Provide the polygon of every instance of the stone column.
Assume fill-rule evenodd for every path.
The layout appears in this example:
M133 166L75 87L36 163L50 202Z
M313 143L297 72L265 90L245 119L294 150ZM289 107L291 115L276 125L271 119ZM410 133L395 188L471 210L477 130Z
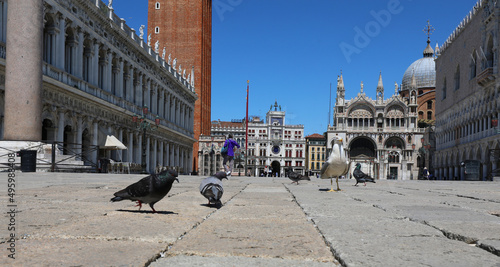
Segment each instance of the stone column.
M124 161L123 158L123 150L117 150L117 159L122 162ZM123 134L124 130L122 129L118 129L118 138L123 144Z
M61 16L60 15L59 22L59 31L57 37L57 44L56 46L58 51L56 55L56 67L62 70L64 70L65 62L65 18Z
M131 132L129 132L129 140L127 152L128 153L127 157L127 161L130 162L134 162L133 156L134 148L134 134L131 130Z
M169 167L171 166L170 161L170 145L167 141L165 144L166 147L165 152L165 166Z
M164 93L163 89L162 89L158 86L157 88L159 97L158 111L157 115L158 114L162 119L164 115Z
M84 50L83 52L84 44L84 34L83 32L80 28L78 31L78 41L77 50L75 58L75 62L76 66L74 70L74 75L79 78L83 80L83 70Z
M98 122L94 120L93 125L92 143L93 146L97 146L98 144ZM91 154L91 158L90 160L95 163L97 163L98 157L98 150L94 150Z
M154 168L154 166L152 166L151 155L151 148L150 150L151 142L151 138L152 137L148 136L146 138L146 171L151 172Z
M116 78L115 85L116 83L116 90L115 92L116 96L121 97L123 97L123 89L124 91L123 84L124 68L124 64L123 59L120 58L119 61L119 67L118 74Z
M137 82L138 83L134 84L135 88L134 92L135 96L135 100L134 103L141 108L143 107L143 102L142 98L143 90L143 76L140 72L137 77Z
M82 152L82 143L83 126L83 120L81 116L78 116L77 119L77 130L76 128L77 134L75 145L75 152L78 156L77 155L76 160L82 160L81 154Z
M96 39L95 41L94 39L94 45L92 59L92 65L89 71L91 74L92 79L91 82L94 86L99 87L99 48L100 46Z
M164 162L163 160L164 156L163 151L164 153L164 143L163 141L159 141L159 147L158 160L158 164L162 167L164 166Z
M6 59L5 101L4 140L9 141L40 141L42 137L42 50L43 24L43 1L35 0L18 0L8 2L7 39L6 49L8 52Z
M7 2L3 1L4 2L0 2L1 12L0 10L1 21L0 19L1 24L0 35L0 41L5 43L6 41L6 37L7 19Z
M104 70L104 90L109 91L107 92L112 92L112 80L111 76L113 75L112 65L113 57L112 51L108 50L106 52L106 64Z
M58 126L58 130L57 135L55 140L62 143L64 140L64 136L65 118L65 112L63 111L59 111Z
M159 142L155 139L152 140L153 149L152 153L151 168L153 172L154 173L158 164L157 163L157 142Z

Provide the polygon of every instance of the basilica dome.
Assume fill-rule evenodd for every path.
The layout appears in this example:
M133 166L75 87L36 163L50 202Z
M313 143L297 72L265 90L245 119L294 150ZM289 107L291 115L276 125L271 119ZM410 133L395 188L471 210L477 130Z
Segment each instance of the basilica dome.
M423 58L417 60L410 65L405 72L403 76L402 83L402 90L408 90L411 85L412 76L414 75L416 83L417 89L424 88L435 88L436 73L435 69L434 52L430 45L430 41L428 39L427 46L423 53Z

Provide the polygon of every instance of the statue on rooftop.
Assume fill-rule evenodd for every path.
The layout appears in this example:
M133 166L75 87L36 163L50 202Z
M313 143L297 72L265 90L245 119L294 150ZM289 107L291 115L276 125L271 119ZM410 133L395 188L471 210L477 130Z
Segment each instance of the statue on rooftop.
M140 39L143 39L144 33L144 31L145 25L141 25L139 29L140 34L139 38L140 36Z

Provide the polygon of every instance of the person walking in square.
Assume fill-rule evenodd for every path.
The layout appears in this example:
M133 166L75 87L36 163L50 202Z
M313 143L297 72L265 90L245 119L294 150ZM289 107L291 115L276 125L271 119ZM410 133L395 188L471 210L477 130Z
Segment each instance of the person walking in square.
M228 151L226 155L224 156L223 165L226 172L227 176L230 176L233 169L234 161L234 150L233 152L234 147L240 148L240 146L237 142L232 139L233 138L232 134L229 134L228 137L223 145L228 147Z

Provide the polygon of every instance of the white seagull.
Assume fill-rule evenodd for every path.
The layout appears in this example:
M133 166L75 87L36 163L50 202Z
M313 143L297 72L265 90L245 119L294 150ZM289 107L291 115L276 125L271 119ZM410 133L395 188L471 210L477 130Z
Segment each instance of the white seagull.
M320 172L320 179L326 179L330 178L331 182L331 188L328 192L336 191L340 191L338 180L339 177L348 173L350 165L350 163L347 159L343 147L342 143L343 139L336 135L331 141L333 145L331 153L329 157L325 163L324 163ZM333 190L333 182L332 177L336 177L337 190Z

